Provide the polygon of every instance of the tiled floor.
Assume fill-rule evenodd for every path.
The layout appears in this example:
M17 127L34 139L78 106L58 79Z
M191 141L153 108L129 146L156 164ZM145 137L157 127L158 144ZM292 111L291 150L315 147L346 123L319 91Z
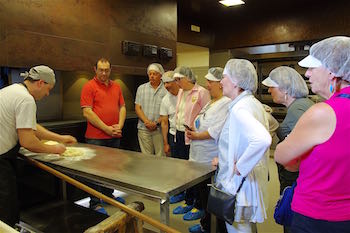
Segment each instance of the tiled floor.
M271 179L268 185L269 193L270 194L268 210L268 219L263 223L258 225L258 233L282 233L283 231L282 227L274 222L273 217L274 206L279 196L279 184L277 174L277 169L275 163L272 158L269 160L270 176ZM127 203L135 201L141 201L145 204L145 209L143 213L154 218L158 220L160 219L160 215L159 204L153 201L146 199L140 197L140 196L129 195L124 197ZM170 226L184 233L188 232L188 227L198 223L200 220L192 221L186 221L182 220L182 215L173 215L172 211L179 203L170 205ZM106 206L106 209L109 214L113 214L116 210L113 206ZM145 223L144 227L153 231L157 231L157 229L150 225Z

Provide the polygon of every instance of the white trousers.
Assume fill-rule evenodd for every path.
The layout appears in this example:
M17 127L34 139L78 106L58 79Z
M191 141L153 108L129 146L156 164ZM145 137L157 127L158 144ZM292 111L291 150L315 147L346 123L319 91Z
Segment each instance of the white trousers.
M139 129L138 132L138 137L139 143L141 150L142 153L149 154L154 154L157 156L165 156L164 149L163 138L160 130L158 129L154 131L143 130Z
M230 233L257 233L257 230L256 223L248 222L234 222L233 225L231 225L226 222L225 225L226 223L227 232Z

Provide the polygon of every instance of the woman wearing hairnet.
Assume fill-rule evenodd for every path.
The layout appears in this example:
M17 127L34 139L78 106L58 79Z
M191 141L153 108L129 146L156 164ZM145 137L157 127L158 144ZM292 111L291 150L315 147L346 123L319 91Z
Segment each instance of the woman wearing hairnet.
M222 86L219 82L222 80L223 70L221 67L213 67L208 70L208 73L205 77L207 81L207 89L210 91L211 101L206 104L196 118L194 125L193 130L186 130L186 134L191 141L190 148L189 160L210 165L213 158L218 155L218 150L217 141L228 113L228 107L231 101L231 99L223 95ZM194 208L183 216L185 220L189 219L193 220L201 218L200 224L195 225L189 228L190 232L210 232L210 214L206 211L209 189L210 188L206 185L211 182L210 181L205 181L196 186L199 197L195 197L200 201L196 201ZM223 225L223 229L225 228L224 224L219 225Z
M281 66L272 70L267 78L261 83L270 88L268 90L271 95L274 103L282 104L288 108L287 113L285 118L276 131L278 137L281 143L285 139L292 130L302 114L314 104L311 100L307 98L309 91L305 81L299 73L292 68L285 66ZM292 186L298 176L298 172L292 172L285 169L283 165L277 163L280 186L280 195L287 186ZM284 227L284 232L289 232L289 228Z
M257 88L257 74L252 63L247 60L237 59L231 59L226 64L224 71L224 77L221 82L223 89L223 94L232 99L229 108L229 114L224 124L218 143L218 159L213 160L214 166L218 161L218 172L216 180L216 185L224 191L232 194L236 194L238 188L245 176L246 178L240 191L237 196L234 221L233 225L226 223L227 231L231 233L240 232L256 232L256 222L263 222L266 217L267 193L268 169L267 161L268 149L271 143L271 137L268 131L269 126L268 123L267 115L263 106L253 95Z
M177 99L176 110L175 114L176 140L175 148L176 154L173 156L176 158L189 160L190 139L185 135L185 127L192 127L195 119L201 110L210 100L210 96L209 92L205 88L201 86L196 83L196 78L191 68L183 66L179 66L174 71L174 77L176 81L180 88ZM193 208L195 200L194 199L194 195L191 189L187 189L185 197L185 204L177 207L173 210L173 214L184 214L188 212ZM179 194L170 198L170 203L175 203L183 200L183 195Z
M298 120L305 111L314 104L309 98L307 98L309 92L306 83L300 74L292 68L285 66L281 66L272 70L267 78L261 83L268 87L269 87L268 92L271 93L272 99L274 103L281 104L287 107L287 113L285 118L278 128L276 132L280 142L284 140L292 130ZM298 176L298 172L289 172L281 165L277 163L280 183L280 194L286 186L291 186Z
M310 49L310 55L298 63L300 66L308 68L305 75L309 78L313 92L327 99L325 102L315 104L302 116L289 136L277 146L275 153L275 160L289 169L299 169L299 175L292 202L292 209L294 213L291 229L293 233L310 232L316 232L320 233L327 232L350 232L350 174L349 170L350 164L350 151L349 147L350 125L350 37L338 36L323 40L313 45Z

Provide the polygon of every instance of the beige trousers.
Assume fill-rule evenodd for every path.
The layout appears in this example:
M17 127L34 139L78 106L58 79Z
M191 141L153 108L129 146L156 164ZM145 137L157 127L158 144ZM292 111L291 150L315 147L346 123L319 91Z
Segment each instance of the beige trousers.
M154 131L143 130L139 129L138 132L138 137L139 143L141 150L142 153L149 154L154 154L157 156L165 156L164 149L163 138L160 129L158 129Z

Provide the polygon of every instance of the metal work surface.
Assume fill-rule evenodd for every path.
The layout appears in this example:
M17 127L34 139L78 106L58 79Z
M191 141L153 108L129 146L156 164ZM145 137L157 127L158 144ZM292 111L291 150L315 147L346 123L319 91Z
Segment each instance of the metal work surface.
M172 195L176 194L196 184L209 178L214 174L214 170L211 166L183 160L164 157L157 157L153 155L147 155L137 152L79 143L73 147L81 147L93 150L96 155L89 159L77 161L70 161L62 157L53 157L46 154L36 154L26 151L21 151L24 155L32 157L39 161L45 162L56 169L93 180L116 188L120 187L132 191L143 194L147 196L166 200Z

